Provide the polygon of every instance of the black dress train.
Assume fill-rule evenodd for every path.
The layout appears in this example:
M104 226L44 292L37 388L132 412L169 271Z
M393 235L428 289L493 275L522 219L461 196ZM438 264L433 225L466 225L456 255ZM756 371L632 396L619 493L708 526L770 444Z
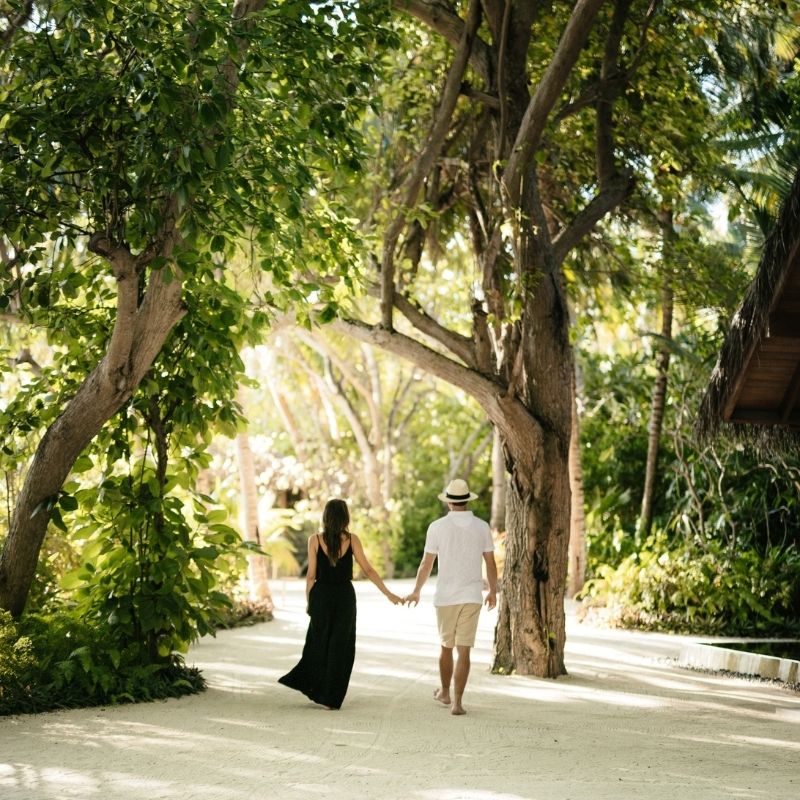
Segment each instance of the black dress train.
M320 546L317 556L316 580L309 593L309 624L301 660L291 671L279 679L280 683L301 692L315 702L336 709L340 708L347 691L355 656L356 622L356 600L352 583L353 567L352 543L333 566Z

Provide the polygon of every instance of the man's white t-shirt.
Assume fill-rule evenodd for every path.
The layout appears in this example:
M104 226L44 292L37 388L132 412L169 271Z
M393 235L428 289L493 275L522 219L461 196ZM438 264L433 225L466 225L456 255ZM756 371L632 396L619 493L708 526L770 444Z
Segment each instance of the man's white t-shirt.
M470 511L451 511L445 516L432 522L427 531L424 551L438 556L438 574L434 598L434 606L441 606L483 602L483 582L482 573L483 553L493 552L494 546L489 525Z

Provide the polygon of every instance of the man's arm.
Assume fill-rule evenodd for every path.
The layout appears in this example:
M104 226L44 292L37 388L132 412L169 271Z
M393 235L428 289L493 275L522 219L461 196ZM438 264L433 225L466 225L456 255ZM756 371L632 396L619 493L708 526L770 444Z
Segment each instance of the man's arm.
M431 573L436 556L436 553L425 552L418 568L415 587L413 592L408 595L404 598L404 602L415 605L419 602L421 590Z
M493 551L483 552L483 557L485 562L487 579L489 589L485 599L485 603L489 609L493 609L496 605L497 573L497 569Z

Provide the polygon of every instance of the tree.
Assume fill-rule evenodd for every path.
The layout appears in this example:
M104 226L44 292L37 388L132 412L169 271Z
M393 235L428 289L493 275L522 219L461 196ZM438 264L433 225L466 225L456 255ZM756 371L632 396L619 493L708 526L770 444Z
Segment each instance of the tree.
M670 244L674 242L675 237L672 212L665 212L660 219L662 234L662 258L661 327L656 356L656 377L653 387L650 417L648 428L648 442L641 510L637 534L642 538L649 536L653 518L653 507L657 473L657 462L666 402L670 354L671 353L674 304L673 280L670 274Z
M334 486L310 487L315 495L324 491L344 494L353 502L354 525L361 525L367 546L377 545L383 575L393 576L395 549L404 535L397 512L401 510L401 485L410 478L403 454L420 447L434 455L430 439L435 437L447 451L447 474L471 474L487 449L492 437L487 424L473 421L473 408L450 420L436 408L433 398L442 388L420 371L365 344L353 348L352 341L321 329L307 330L296 327L274 336L270 344L269 366L260 373L268 373L292 393L291 408L309 422L300 431L289 414L278 408L281 426L288 433L295 454L303 459L307 468L320 476L320 484L335 474ZM443 475L435 475L437 488ZM323 418L325 425L315 423Z
M374 34L360 10L345 16L335 3L274 2L259 0L180 2L158 8L144 0L119 5L70 0L54 5L27 4L27 20L5 29L0 66L0 229L13 256L14 267L2 276L3 306L13 297L31 320L46 317L64 297L93 290L105 322L96 361L41 439L26 474L0 558L0 605L16 615L22 613L52 508L75 460L100 429L131 398L172 330L187 312L184 300L187 289L213 291L220 263L242 236L257 228L249 253L262 252L260 267L271 272L275 294L285 290L298 303L305 297L281 264L272 260L276 240L298 241L305 192L324 183L316 167L334 164L342 171L357 167L357 147L347 131L372 73L362 47ZM348 236L332 205L314 214L306 234L327 242L344 265L336 244Z
M572 416L571 361L567 291L582 280L583 263L593 250L602 251L609 233L652 213L646 190L655 175L683 169L681 156L709 140L714 127L704 78L717 31L728 13L779 18L786 9L720 2L670 5L623 0L610 4L586 0L549 6L501 1L454 4L407 0L397 6L417 23L398 21L405 47L380 119L380 152L388 166L382 180L392 191L381 195L366 217L383 232L381 254L374 258L381 317L340 319L338 328L401 355L473 395L500 432L509 476L506 571L495 640L494 669L555 677L563 672L564 619L563 606L570 504L568 458ZM463 305L460 317L437 318L420 283L438 278ZM439 262L467 243L471 249L454 277ZM433 84L442 86L435 109L426 114L424 99ZM703 145L701 159L713 159L711 148Z
M692 9L679 7L659 15L661 7L622 0L609 6L590 0L545 9L535 4L471 1L462 17L453 6L421 0L407 0L398 7L443 37L453 48L445 75L435 68L442 45L412 26L410 38L417 48L407 70L422 63L424 86L438 79L443 87L427 131L412 143L408 118L385 126L402 144L394 153L397 189L382 222L384 232L380 264L380 321L342 319L337 328L396 353L475 396L500 433L509 477L505 577L495 644L494 669L554 677L563 674L564 613L570 498L568 461L572 414L572 364L564 269L578 270L582 250L599 239L598 223L635 197L635 175L668 160L686 142L683 124L701 128L708 120L708 108L693 69L704 49L687 34L694 20ZM436 264L436 251L452 250L456 239L470 243L473 274L464 276L469 291L460 293L466 311L450 326L429 313L417 285L426 267L422 245L436 237L438 247L428 247L429 263ZM419 115L420 98L414 95L408 104Z
M586 577L587 554L585 503L580 442L580 419L578 405L578 366L576 362L573 374L573 393L572 426L569 456L570 498L570 528L567 596L573 598L577 596L583 587Z
M244 532L244 539L260 547L265 546L259 525L258 499L253 455L247 430L237 433L236 444L239 470L242 524ZM251 600L263 604L269 612L273 612L274 606L268 581L268 573L267 556L257 553L248 553L248 571L249 595Z

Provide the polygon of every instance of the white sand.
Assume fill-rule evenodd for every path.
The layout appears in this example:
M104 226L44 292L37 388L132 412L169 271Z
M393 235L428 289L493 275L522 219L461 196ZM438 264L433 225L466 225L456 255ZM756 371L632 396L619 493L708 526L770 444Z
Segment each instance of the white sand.
M0 799L41 800L52 798L179 800L323 799L374 800L729 800L733 798L800 799L800 697L775 686L697 674L670 666L680 647L680 638L593 629L570 622L566 662L571 675L556 681L490 675L488 668L495 612L484 612L464 703L469 714L457 718L431 698L437 679L437 645L429 584L418 609L390 606L370 584L358 583L359 629L356 663L346 702L338 713L323 710L275 681L298 660L305 632L301 583L273 586L279 608L274 622L219 634L196 645L188 658L203 669L211 688L203 694L174 701L0 719ZM390 583L400 594L410 591L410 581Z

